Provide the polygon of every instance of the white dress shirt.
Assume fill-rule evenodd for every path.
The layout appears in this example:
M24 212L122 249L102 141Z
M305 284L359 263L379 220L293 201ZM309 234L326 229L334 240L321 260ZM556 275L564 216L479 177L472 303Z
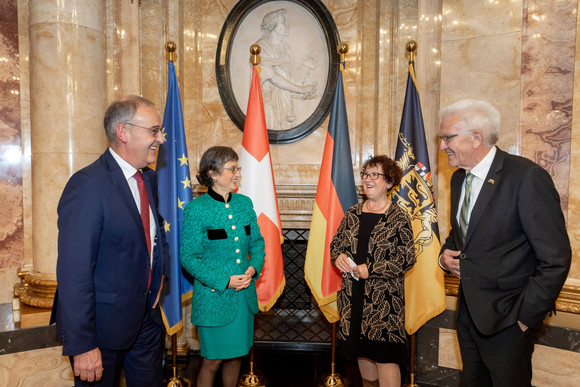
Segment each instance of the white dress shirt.
M113 157L120 167L125 177L128 184L136 205L140 214L140 196L137 182L134 176L138 170L131 165L115 153L113 149L109 147L108 149ZM150 253L150 263L152 260L152 255L154 248L155 242L156 228L156 224L154 220L154 216L151 209L151 206L149 206L150 218L150 234L152 243L152 247Z
M497 151L495 144L483 159L474 167L468 172L474 175L471 187L469 207L467 210L467 217L466 221L468 225L473 207L476 202L491 166L492 163ZM459 219L462 205L464 200L465 184L465 180L464 180L460 196L460 201L458 207L458 211L456 215L456 218L459 224Z

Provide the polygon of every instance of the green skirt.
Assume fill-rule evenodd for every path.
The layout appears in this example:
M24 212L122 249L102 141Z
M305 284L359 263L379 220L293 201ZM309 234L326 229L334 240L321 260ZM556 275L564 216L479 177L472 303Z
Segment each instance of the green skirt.
M223 326L215 327L206 327L198 326L198 330L201 356L207 359L229 359L247 355L253 344L254 316L248 305L243 291L238 296L239 302L237 315L233 321Z

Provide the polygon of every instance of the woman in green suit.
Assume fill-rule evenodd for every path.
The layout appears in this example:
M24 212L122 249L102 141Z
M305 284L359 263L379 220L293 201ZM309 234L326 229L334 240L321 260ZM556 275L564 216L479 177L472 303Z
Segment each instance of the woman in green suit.
M235 192L242 171L238 164L238 156L232 148L217 146L208 149L201 158L197 180L208 188L208 192L191 201L185 208L181 241L181 265L194 277L191 322L198 327L202 364L197 380L197 387L213 387L216 371L222 366L222 383L224 387L234 387L238 379L242 356L246 355L253 344L254 314L259 311L255 283L258 278L264 262L264 240L260 233L251 199Z

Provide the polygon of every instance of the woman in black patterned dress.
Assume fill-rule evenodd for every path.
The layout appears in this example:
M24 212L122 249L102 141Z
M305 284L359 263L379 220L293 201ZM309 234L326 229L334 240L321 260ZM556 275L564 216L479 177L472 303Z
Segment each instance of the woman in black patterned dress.
M331 244L331 258L334 265L343 273L342 288L338 293L337 300L340 316L340 325L337 337L337 349L339 356L358 360L364 387L379 386L401 386L400 366L408 363L408 355L404 325L404 275L415 263L414 241L410 218L406 211L392 201L389 192L400 183L402 175L400 167L387 156L381 155L370 158L364 163L361 175L363 186L367 199L351 207L346 213Z

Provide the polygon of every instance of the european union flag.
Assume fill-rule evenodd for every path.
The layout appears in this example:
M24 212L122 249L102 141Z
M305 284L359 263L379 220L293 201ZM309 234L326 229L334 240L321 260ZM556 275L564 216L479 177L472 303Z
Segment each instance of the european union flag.
M170 277L165 289L164 296L160 301L163 319L168 334L172 335L182 329L182 296L190 293L192 285L183 275L180 260L180 240L184 206L192 199L192 190L187 149L183 121L182 108L174 64L169 61L168 66L168 91L163 121L165 143L159 147L156 170L158 174L159 212L164 219L164 226L170 253Z

